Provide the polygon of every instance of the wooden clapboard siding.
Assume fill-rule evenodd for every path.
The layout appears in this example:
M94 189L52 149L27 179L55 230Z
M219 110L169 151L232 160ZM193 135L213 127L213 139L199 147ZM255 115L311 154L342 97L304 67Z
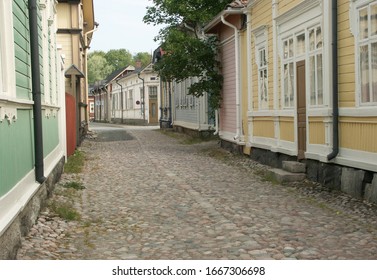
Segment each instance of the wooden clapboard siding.
M351 117L341 117L340 120L340 147L354 150L367 151L365 152L377 153L377 118Z
M310 117L309 120L309 144L325 145L326 141L325 132L325 125L322 117Z
M280 117L280 139L286 141L292 142L296 141L294 139L295 132L294 127L294 118L292 117Z
M256 117L258 118L254 118L253 133L254 136L257 137L274 138L274 121L272 117Z
M24 99L31 99L31 81L30 79L31 73L30 66L31 68L30 53L30 40L29 29L28 12L27 1L23 0L14 0L13 3L13 17L15 52L16 87L17 98Z
M339 75L339 101L340 107L355 107L355 89L356 91L355 82L355 41L353 36L350 30L349 9L349 0L338 0L338 55L339 63L338 67Z
M222 99L221 109L220 120L221 131L235 133L236 131L236 85L235 44L234 38L221 47L221 54L223 80Z

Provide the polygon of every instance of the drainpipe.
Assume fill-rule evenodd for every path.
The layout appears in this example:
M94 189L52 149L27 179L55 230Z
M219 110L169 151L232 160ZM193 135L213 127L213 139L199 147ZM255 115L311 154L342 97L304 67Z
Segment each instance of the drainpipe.
M123 111L124 107L123 109L123 88L122 83L121 85L117 79L116 82L121 88L121 123L123 123L123 117L124 119Z
M338 19L337 12L337 0L332 0L332 41L333 39L332 46L332 58L333 78L332 76L333 82L333 149L331 153L326 157L329 161L337 157L339 150L339 116L338 93L338 38L337 17Z
M145 117L145 81L144 79L140 77L140 72L138 73L138 77L141 81L142 79L143 87L143 93L142 100L143 98L142 105L142 109L143 117L144 125L146 120Z
M35 171L36 181L42 184L46 179L44 176L44 166L43 143L42 111L41 94L40 67L39 52L38 29L38 19L37 0L29 0L28 6L29 12L30 42L32 77L32 94L34 103L33 106L34 130L34 135L35 167Z
M240 126L241 119L240 112L241 114L240 93L240 68L239 51L240 47L239 32L238 28L230 23L226 21L224 15L222 15L221 18L222 23L227 26L233 29L234 30L235 40L235 51L236 59L235 57L236 65L236 115L237 131L235 137L234 135L234 140L238 140L239 141L241 137L241 124Z
M215 110L215 119L216 131L215 129L214 135L218 135L219 131L219 117L218 110Z

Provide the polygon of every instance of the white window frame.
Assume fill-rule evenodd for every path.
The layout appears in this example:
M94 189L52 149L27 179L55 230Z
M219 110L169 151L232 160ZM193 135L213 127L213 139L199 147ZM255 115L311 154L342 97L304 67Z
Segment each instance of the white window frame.
M12 0L2 0L0 3L0 100L12 100L16 99L16 86L15 71L15 64L14 60L15 56L14 50L13 17ZM7 71L2 71L2 69L7 69Z
M324 81L323 77L324 73L323 64L324 66L323 56L324 36L323 29L321 25L317 25L310 28L307 28L306 33L306 39L307 43L306 44L308 56L307 62L308 64L307 66L309 78L308 81L309 93L308 98L309 96L310 101L308 102L310 107L322 107L324 104ZM314 85L312 85L311 72L311 58L314 58L315 71L314 74ZM312 50L310 47L310 33L312 30L314 33L314 47ZM322 37L321 41L318 40L316 31L320 28ZM322 66L321 71L322 78L319 75L319 68L318 66L320 62ZM313 103L312 96L312 86L314 86L314 101ZM319 89L319 85L320 81L322 85L322 89ZM321 102L320 101L320 96L322 93ZM319 48L319 43L322 45ZM317 58L320 56L320 59Z
M268 28L265 24L252 31L254 36L255 44L255 59L258 71L257 70L258 76L257 78L258 82L258 106L259 110L269 110L269 90L268 67L269 54L268 49ZM263 74L263 78L265 75L265 80L261 81L261 74ZM266 83L266 92L264 92L264 83ZM263 59L261 55L262 51L265 54Z
M373 0L351 0L350 18L351 20L351 30L354 35L355 39L355 49L356 87L356 106L361 108L376 107L377 105L377 97L374 101L373 94L373 84L372 86L373 73L371 49L372 44L377 43L377 35L372 36L370 32L371 32L371 25L370 12L371 6L377 4L377 1ZM361 91L362 84L361 69L360 65L361 61L360 47L362 46L368 46L368 58L369 84L370 98L372 101L367 102L363 102L362 97L362 89ZM360 40L359 15L359 11L365 8L369 9L368 10L368 38Z
M128 91L128 108L129 110L133 110L134 109L133 98L134 100L133 95L133 89L132 89Z
M282 40L282 47L283 47L281 72L282 92L282 107L285 109L291 109L295 108L295 103L296 97L295 99L296 85L295 87L296 82L296 78L295 67L296 63L295 58L295 35L293 34ZM288 84L286 89L285 72L285 66L287 66L287 70ZM284 52L284 46L287 41L287 48L288 52L286 55ZM289 86L290 82L292 83L291 88ZM290 47L292 51L292 54L290 54ZM289 78L293 78L292 82ZM292 64L292 69L290 68Z

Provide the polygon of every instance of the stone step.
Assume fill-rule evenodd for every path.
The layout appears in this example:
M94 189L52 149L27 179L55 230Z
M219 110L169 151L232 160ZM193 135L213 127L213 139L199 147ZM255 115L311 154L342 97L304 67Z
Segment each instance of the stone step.
M304 163L293 161L284 161L283 160L282 165L283 170L293 173L306 173L306 166Z
M270 172L270 176L278 182L280 183L295 182L304 180L306 178L306 174L304 173L294 173L290 172L280 169L272 169L268 172Z

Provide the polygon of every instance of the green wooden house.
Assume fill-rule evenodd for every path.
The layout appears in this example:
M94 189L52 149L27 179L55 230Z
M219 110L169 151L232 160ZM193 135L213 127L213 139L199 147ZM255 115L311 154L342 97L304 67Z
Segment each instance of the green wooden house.
M63 61L56 43L56 0L1 0L0 5L0 259L14 259L22 236L25 235L36 219L42 205L62 171L65 157L65 125L64 68Z

